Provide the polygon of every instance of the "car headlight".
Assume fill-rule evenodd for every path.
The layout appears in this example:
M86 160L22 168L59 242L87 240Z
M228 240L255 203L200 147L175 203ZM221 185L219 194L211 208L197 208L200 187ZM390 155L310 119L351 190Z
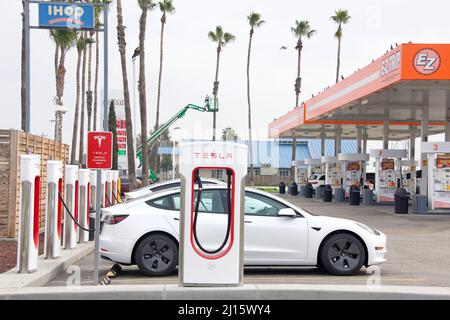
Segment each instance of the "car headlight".
M355 222L357 225L370 233L374 235L379 235L381 234L377 231L361 223L357 222Z

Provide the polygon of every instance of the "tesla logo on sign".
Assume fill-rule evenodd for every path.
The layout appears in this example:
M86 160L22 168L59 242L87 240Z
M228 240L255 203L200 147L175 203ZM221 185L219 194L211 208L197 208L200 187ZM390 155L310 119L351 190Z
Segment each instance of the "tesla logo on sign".
M432 49L427 48L421 50L415 55L414 62L414 66L416 71L424 75L429 75L435 73L439 69L441 62L440 56L436 51Z
M113 138L111 132L89 132L88 135L87 165L87 168L92 169L112 169L112 160Z

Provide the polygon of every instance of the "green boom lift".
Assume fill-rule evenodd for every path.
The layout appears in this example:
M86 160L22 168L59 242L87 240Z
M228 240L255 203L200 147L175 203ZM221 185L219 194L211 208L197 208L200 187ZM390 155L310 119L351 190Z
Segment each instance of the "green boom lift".
M210 98L207 96L205 100L205 107L196 106L198 105L189 104L176 113L171 119L159 127L159 129L147 138L147 144L151 146L160 135L173 124L180 119L184 117L188 110L193 110L201 112L219 112L218 104L217 100L214 101L214 105L215 106L211 107ZM142 163L142 145L137 148L137 157L141 166ZM155 181L158 179L154 171L149 167L149 174L150 180Z

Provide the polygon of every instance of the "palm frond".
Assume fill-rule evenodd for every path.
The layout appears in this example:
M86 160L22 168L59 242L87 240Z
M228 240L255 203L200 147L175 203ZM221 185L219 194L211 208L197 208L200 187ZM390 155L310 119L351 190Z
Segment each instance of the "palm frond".
M175 8L172 0L162 0L164 1L160 1L159 4L160 11L164 13L168 13L171 14L175 12Z

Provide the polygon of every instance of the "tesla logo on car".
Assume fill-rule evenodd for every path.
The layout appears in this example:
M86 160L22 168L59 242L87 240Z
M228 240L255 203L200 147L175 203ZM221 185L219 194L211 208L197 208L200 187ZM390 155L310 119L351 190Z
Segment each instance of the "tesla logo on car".
M439 54L434 49L426 48L421 50L415 55L414 62L414 66L417 72L424 75L429 75L434 73L440 68L441 60Z

